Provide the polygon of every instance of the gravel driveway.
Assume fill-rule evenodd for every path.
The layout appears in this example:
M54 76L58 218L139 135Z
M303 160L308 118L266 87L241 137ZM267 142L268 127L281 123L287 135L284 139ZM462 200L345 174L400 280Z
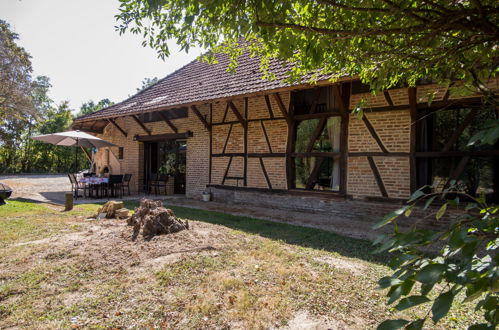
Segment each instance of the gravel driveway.
M64 202L64 193L71 191L71 185L68 176L64 174L41 174L39 175L14 175L0 176L0 182L4 183L11 187L14 191L11 198L23 198L46 202L60 203Z

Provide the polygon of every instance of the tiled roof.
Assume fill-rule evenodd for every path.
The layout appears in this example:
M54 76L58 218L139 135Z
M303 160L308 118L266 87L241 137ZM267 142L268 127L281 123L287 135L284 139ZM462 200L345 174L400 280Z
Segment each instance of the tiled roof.
M275 76L275 80L262 79L263 74L260 70L260 59L256 57L251 57L246 54L239 58L238 66L235 74L226 72L230 58L226 55L217 55L218 64L210 64L198 61L194 61L176 71L162 79L157 83L129 98L121 102L96 112L78 118L74 121L98 120L111 117L150 111L160 108L173 107L193 103L247 94L291 86L291 84L284 81L286 74L291 68L291 64L284 64L277 60L271 61L269 69Z

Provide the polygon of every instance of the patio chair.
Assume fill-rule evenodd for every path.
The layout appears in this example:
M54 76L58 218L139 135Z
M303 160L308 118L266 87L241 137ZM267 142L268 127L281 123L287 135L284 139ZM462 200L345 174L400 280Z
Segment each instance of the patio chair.
M158 180L158 175L156 174L149 174L148 178L145 180L143 186L142 184L143 189L142 189L145 194L149 195L152 191L152 184Z
M133 174L125 174L123 180L122 187L121 185L122 191L122 195L124 195L125 188L127 191L129 196L131 195L130 190L130 182L132 175Z
M123 195L122 196L123 183L124 175L110 175L107 187L107 193L108 197L111 196L115 197L115 194L116 190L119 194L120 199ZM111 192L111 194L108 193Z
M164 188L164 192L166 196L167 194L167 185L169 178L170 177L166 174L160 174L155 181L152 181L150 186L154 189L154 194L156 195L161 194L161 188Z
M85 184L78 182L77 178L75 174L69 173L68 176L72 187L72 191L74 195L75 199L76 199L81 196L79 196L79 190L83 190L83 197L87 197L87 191L89 191L89 186Z

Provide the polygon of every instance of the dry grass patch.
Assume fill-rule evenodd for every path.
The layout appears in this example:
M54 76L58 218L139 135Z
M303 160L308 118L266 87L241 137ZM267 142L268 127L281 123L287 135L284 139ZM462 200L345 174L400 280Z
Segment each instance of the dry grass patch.
M87 221L80 216L94 213L98 205L79 206L75 211L66 213L43 206L22 202L12 202L12 206L0 223L0 230L6 239L0 246L0 328L18 327L31 328L162 328L181 329L204 328L237 329L300 328L304 325L310 328L364 329L373 328L386 317L393 317L393 311L386 307L383 292L375 290L377 279L387 272L383 259L369 255L370 243L343 237L316 229L304 228L258 220L178 207L173 209L180 218L189 219L192 229L169 235L156 236L150 240L131 240L132 228L117 220ZM444 328L459 327L475 315L467 309L462 308L440 325Z

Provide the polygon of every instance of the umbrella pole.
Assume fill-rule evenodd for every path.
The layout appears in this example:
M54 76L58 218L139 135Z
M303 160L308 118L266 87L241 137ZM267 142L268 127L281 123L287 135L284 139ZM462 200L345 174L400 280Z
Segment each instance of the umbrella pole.
M78 171L78 137L76 140L77 144L76 142L77 147L75 149L75 173L79 172Z

